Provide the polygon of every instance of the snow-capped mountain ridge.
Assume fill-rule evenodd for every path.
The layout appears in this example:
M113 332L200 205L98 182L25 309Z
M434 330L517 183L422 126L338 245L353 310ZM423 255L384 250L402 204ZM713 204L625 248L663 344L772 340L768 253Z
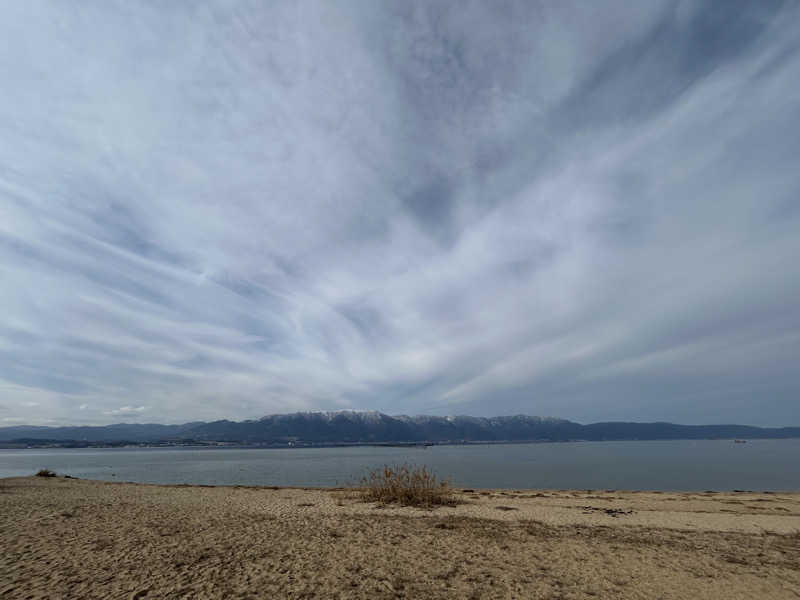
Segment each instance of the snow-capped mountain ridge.
M0 441L16 440L23 445L35 440L60 440L82 442L155 442L185 440L269 444L369 444L416 443L599 440L644 440L734 438L781 438L800 437L800 427L762 428L737 425L679 425L667 423L598 423L585 425L558 418L521 415L491 417L406 415L390 416L378 411L344 411L304 412L264 416L260 419L237 422L227 420L187 423L182 425L124 424L94 427L35 427L17 426L0 429Z

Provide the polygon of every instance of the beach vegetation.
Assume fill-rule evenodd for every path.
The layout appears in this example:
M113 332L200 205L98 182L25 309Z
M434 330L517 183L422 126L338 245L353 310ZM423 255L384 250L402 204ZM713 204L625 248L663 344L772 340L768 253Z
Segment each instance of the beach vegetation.
M39 477L56 477L56 473L54 471L44 468L38 471L35 475Z
M448 481L441 478L425 466L418 467L413 465L404 464L397 466L386 466L373 470L362 478L360 487L362 500L373 502L378 502L382 504L399 504L403 506L431 507L457 504L458 502Z

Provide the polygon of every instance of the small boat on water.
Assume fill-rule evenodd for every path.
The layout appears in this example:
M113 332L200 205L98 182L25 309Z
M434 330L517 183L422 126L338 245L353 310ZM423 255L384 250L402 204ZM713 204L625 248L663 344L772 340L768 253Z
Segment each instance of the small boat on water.
M747 443L746 442L746 440L740 439L736 439L735 438L734 443L741 444Z

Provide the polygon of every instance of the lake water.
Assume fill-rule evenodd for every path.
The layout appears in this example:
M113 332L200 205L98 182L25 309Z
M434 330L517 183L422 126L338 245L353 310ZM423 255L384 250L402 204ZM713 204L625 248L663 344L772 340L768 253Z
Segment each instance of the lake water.
M610 489L650 490L709 490L800 491L800 439L783 440L753 440L737 445L732 440L591 442L454 446L413 448L354 447L346 448L282 449L182 448L0 450L0 477L26 476L44 467L80 478L116 481L178 484L312 486L338 486L356 483L368 470L388 464L408 463L427 466L459 487L491 488Z

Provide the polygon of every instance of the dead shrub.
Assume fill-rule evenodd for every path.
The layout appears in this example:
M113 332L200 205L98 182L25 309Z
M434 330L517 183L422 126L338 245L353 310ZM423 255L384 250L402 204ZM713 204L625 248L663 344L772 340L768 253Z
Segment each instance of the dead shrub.
M56 473L55 472L48 469L40 469L35 475L39 477L56 477Z
M363 500L389 504L393 503L408 506L428 507L458 504L448 481L439 478L425 466L419 467L406 464L398 466L386 466L372 471L361 480L361 496Z

